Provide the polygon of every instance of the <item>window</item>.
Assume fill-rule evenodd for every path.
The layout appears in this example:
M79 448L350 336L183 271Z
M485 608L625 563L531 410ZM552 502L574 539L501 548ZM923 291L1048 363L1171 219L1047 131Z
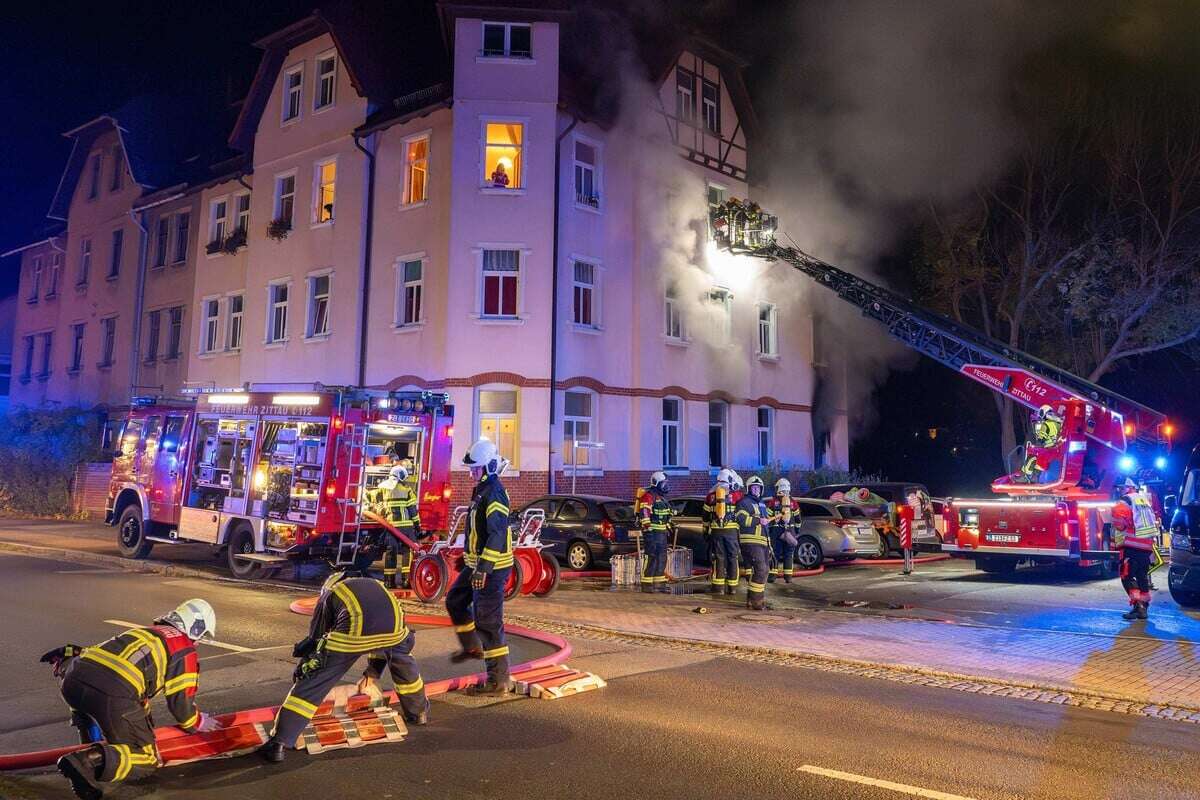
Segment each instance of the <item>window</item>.
M477 392L479 436L487 438L496 444L501 456L509 460L516 468L518 460L518 429L517 408L518 398L516 390L492 390L482 389Z
M211 203L210 210L210 228L208 252L215 253L223 243L228 232L228 199L222 198Z
M728 410L727 404L721 401L710 401L708 405L709 425L709 466L713 468L720 468L725 465L726 442L726 429Z
M51 371L51 360L53 341L53 332L41 333L42 343L42 349L41 368L38 376L44 378L50 375Z
M591 393L580 391L567 391L564 396L564 420L563 463L586 468L590 463L590 449L578 449L573 445L577 442L591 442L592 429L593 397Z
M518 189L523 187L523 124L516 122L487 122L485 126L484 169L484 185L488 187L507 189Z
M664 297L664 308L665 336L669 339L679 341L684 340L684 328L682 311L679 304L676 287L672 286L666 289Z
M109 317L101 320L102 332L102 342L100 367L111 367L114 362L115 340L115 334L117 319L116 317Z
M330 331L329 315L331 278L330 274L325 274L308 278L309 301L306 337L316 337L327 336Z
M217 351L219 346L219 327L220 305L219 300L215 299L204 300L203 309L203 325L201 347L201 353L212 353Z
M161 322L161 311L156 310L148 313L147 318L147 342L145 359L148 363L156 360L158 355L159 349Z
M315 197L314 222L319 223L331 222L334 218L336 173L336 159L317 163L315 170L315 179L314 183Z
M758 354L766 356L777 356L777 309L774 304L763 303L758 305Z
M121 190L123 183L124 159L122 149L119 144L112 148L112 170L110 184L110 192L115 192Z
M241 193L235 196L235 223L234 232L240 233L244 236L249 230L250 212L250 203L251 197L249 193Z
M50 274L46 294L47 299L55 297L57 295L61 269L62 259L62 253L56 252L51 255L50 264Z
M23 382L27 382L31 379L35 345L35 336L31 335L23 336L24 340L24 366L20 377Z
M757 431L758 463L761 466L771 465L773 459L772 434L774 411L769 407L758 407L757 412Z
M229 296L227 301L228 307L227 332L227 349L231 351L240 351L242 344L243 319L244 299L242 295Z
M576 200L577 203L595 208L599 208L599 188L596 175L597 163L597 150L595 146L581 141L575 141L574 168Z
M182 349L183 314L184 310L182 306L177 306L169 309L169 317L170 323L167 359L176 359L181 355Z
M732 294L724 288L715 288L710 292L709 297L715 312L715 317L716 330L721 342L727 343L731 341L732 331Z
M295 195L295 174L276 176L275 186L274 220L283 224L288 231L292 228L293 222Z
M490 57L531 58L531 26L527 24L501 23L485 22L483 26L483 41L482 56Z
M573 322L577 325L589 327L597 327L598 323L595 306L596 270L595 265L585 262L575 261L573 267L574 271L573 292Z
M676 103L676 117L681 121L692 124L695 120L695 74L681 68L677 68L676 73L677 80Z
M331 52L317 57L316 62L316 75L317 85L314 100L314 109L319 110L332 106L335 101L336 67L336 54Z
M98 153L93 154L90 167L91 167L89 182L88 199L94 199L98 196L101 176L102 164L102 155Z
M418 260L401 261L399 266L401 281L401 291L398 299L399 309L397 324L401 326L420 324L423 320L422 313L423 291L423 260Z
M43 259L40 255L34 257L31 262L30 275L30 290L27 299L28 303L36 303L40 297L41 289L41 282L43 267Z
M710 208L714 208L722 204L726 201L727 190L723 187L715 184L707 184L707 200Z
M303 77L303 66L299 65L288 70L284 74L283 84L282 121L286 122L299 118L301 111L301 101Z
M267 343L283 342L287 340L289 286L286 282L268 286L268 318Z
M80 252L80 263L79 272L76 285L81 287L87 285L89 280L92 252L92 242L90 238L81 239Z
M73 343L72 344L72 356L70 370L73 374L80 371L82 366L85 325L84 323L77 323L72 326Z
M156 225L155 234L155 251L153 267L162 267L166 265L169 251L169 239L171 224L171 217L164 215L159 218Z
M559 508L556 520L564 522L574 522L581 521L587 518L588 512L587 505L581 501L573 499L564 499Z
M112 280L119 276L123 252L123 229L117 229L112 232L111 239L111 255L109 269L107 279Z
M427 201L428 159L430 137L426 134L406 140L405 147L405 168L403 194L403 203L410 205Z
M190 224L190 212L182 212L175 216L175 242L173 263L181 263L186 262Z
M662 400L662 465L665 468L681 466L681 447L682 399L669 397Z
M486 317L516 317L518 308L517 300L519 275L520 250L482 250L482 277L483 287L481 316Z
M701 83L702 95L702 111L704 127L708 131L715 134L719 134L720 130L719 104L720 90L717 84L702 79Z

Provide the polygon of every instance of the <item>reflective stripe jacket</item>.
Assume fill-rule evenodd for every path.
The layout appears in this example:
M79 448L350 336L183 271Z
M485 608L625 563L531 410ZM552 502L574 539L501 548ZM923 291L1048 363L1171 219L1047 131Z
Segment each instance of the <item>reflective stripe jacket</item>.
M487 475L474 488L467 520L468 532L463 558L467 566L484 573L511 567L513 562L512 537L508 496L498 477L494 475Z
M735 507L744 495L740 492L730 491L726 494L725 504L726 510L723 518L719 518L717 514L719 503L715 489L706 496L702 512L702 524L704 533L736 533L739 529L735 514Z
M651 487L644 490L641 501L639 517L639 524L644 531L654 533L665 533L674 514L673 510L665 496L655 487Z
M1113 525L1113 542L1116 546L1149 551L1153 551L1155 541L1159 533L1158 523L1151 505L1145 498L1138 495L1125 495L1115 503L1112 511Z
M765 502L761 500L756 500L747 493L737 502L736 517L739 543L743 545L770 545L763 527L763 520L768 518L769 514Z
M772 530L782 530L790 527L795 533L799 530L802 520L799 503L788 495L775 495L766 501L769 514L769 523Z
M388 477L377 486L377 502L384 506L387 518L394 526L402 531L413 530L418 536L420 532L420 520L416 492L407 484Z
M101 667L121 679L121 684L129 687L139 700L148 700L163 691L169 710L182 728L193 731L199 722L199 712L193 700L198 687L199 664L193 641L174 627L167 625L156 625L128 630L100 644L82 649L79 658L91 667Z
M361 653L396 646L406 638L409 632L405 624L404 613L394 595L378 580L371 578L344 578L338 573L328 579L324 585L310 625L310 640L314 642L324 639L326 652Z

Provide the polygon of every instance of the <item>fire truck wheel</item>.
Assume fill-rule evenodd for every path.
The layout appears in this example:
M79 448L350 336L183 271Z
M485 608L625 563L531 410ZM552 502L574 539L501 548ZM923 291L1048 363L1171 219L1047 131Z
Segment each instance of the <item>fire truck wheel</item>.
M122 556L132 559L143 559L147 557L152 549L153 543L145 538L147 533L140 506L136 504L130 504L124 509L119 518L117 529L118 533L117 540L119 550Z
M547 553L541 553L542 565L541 578L531 593L535 596L543 597L553 593L559 584L561 569L557 559Z
M261 568L259 564L252 561L247 561L237 558L237 554L251 554L256 552L253 531L247 526L242 526L234 529L230 535L226 553L228 568L235 577L242 579L246 579L260 576Z
M804 570L810 570L818 568L824 562L824 555L819 542L811 537L805 536L800 539L797 546L795 557L797 565Z
M444 559L439 554L424 554L417 558L411 569L410 578L410 586L417 599L424 603L435 603L445 594L449 577L449 571Z
M981 557L975 559L975 564L978 569L987 574L1010 574L1016 571L1017 565L1017 560L1013 558L1008 558L1000 557L996 558L990 557Z
M514 563L506 580L504 598L507 601L512 599L520 593L521 588L524 578L524 574L522 566L519 560L514 559Z

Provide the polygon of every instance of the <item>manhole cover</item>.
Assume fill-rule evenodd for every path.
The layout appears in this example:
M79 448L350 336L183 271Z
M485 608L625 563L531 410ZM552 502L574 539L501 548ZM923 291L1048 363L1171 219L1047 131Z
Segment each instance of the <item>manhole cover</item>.
M736 615L734 619L750 622L765 624L777 624L789 622L793 620L792 616L784 614L768 613L756 612Z

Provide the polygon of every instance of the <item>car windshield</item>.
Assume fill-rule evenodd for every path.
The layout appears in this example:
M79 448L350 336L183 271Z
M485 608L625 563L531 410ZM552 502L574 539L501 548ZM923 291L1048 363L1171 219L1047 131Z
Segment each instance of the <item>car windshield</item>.
M620 523L627 523L633 521L634 517L633 505L621 502L605 502L602 506L607 515L612 521Z
M866 516L860 507L852 505L839 505L836 507L842 518L862 518Z

